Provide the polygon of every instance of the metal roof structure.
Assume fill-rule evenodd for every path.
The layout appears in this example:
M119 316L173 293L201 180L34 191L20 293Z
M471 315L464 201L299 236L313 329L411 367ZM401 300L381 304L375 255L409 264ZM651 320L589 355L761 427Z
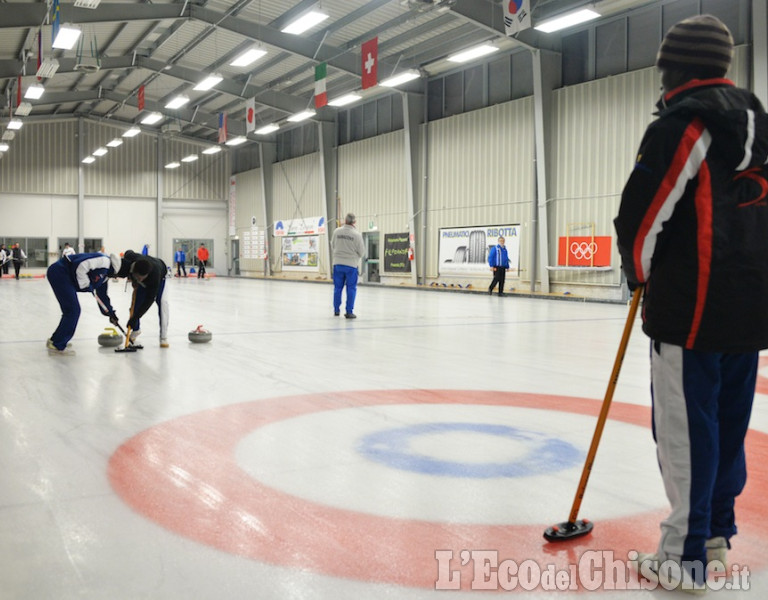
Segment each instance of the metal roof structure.
M329 98L361 89L361 43L378 37L378 80L407 69L417 69L426 77L456 66L444 60L454 52L491 40L503 50L558 47L559 37L530 29L510 38L504 32L502 0L106 0L77 0L58 4L52 0L0 0L0 127L17 109L21 99L31 119L82 117L132 125L146 112L155 111L164 115L156 127L215 143L220 113L229 113L232 133L244 133L244 123L231 123L237 113L243 115L248 101L255 97L255 122L259 125L275 122L313 106L315 65L327 63L326 84ZM532 23L586 5L585 0L531 0ZM60 24L75 24L82 32L77 46L70 50L52 49L52 24L58 10ZM295 35L281 31L289 22L317 6L329 17L306 33ZM605 19L654 0L604 0L590 3ZM267 54L247 67L231 66L234 57L251 48L263 49ZM192 89L208 74L220 74L222 81L204 92ZM39 99L20 98L33 83L41 83L46 90ZM177 109L165 108L169 100L179 94L189 97L188 103ZM50 77L37 77L53 60L59 64ZM317 112L316 119L332 119L334 108L324 108ZM363 97L392 92L378 87L366 90ZM142 93L144 109L138 110Z

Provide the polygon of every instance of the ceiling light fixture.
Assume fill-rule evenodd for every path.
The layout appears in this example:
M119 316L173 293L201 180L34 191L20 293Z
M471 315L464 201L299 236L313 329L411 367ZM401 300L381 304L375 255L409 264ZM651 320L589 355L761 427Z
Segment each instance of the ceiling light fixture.
M53 58L45 58L42 62L40 66L37 71L36 76L42 78L49 78L53 76L57 71L60 65L57 59Z
M188 163L196 161L200 158L197 154L191 154L181 159L181 162L186 163Z
M94 156L100 157L106 155L108 152L107 148L103 147L98 147L93 153Z
M468 62L469 61L495 52L499 50L499 48L492 44L483 44L457 53L452 55L447 58L448 61L458 63Z
M222 150L220 146L212 146L202 151L203 154L210 155L218 153Z
M267 51L261 48L253 47L239 55L228 65L235 67L246 67L266 55Z
M329 101L328 104L335 107L344 106L355 102L363 98L358 94L354 93L350 93L343 96L334 99Z
M161 113L155 112L151 112L144 117L141 121L141 123L147 125L151 125L155 124L163 119L165 117Z
M41 85L36 83L29 86L26 91L24 97L28 99L40 99L45 91L45 88Z
M8 151L10 147L9 144L5 143L0 143L0 152L4 152Z
M557 31L601 17L601 15L593 10L585 8L571 13L547 19L534 26L534 29L545 33L549 33Z
M73 48L81 34L81 30L78 26L67 23L60 26L58 33L52 44L52 48L59 49L69 50Z
M129 138L134 137L141 133L141 132L140 128L136 127L132 127L124 132L121 137L125 137Z
M91 155L86 157L81 161L84 163L89 164L95 162L95 160L96 160L94 156Z
M178 95L169 101L164 107L172 110L180 108L185 105L190 101L189 97L182 95Z
M260 128L255 131L255 134L260 135L265 135L277 131L280 127L276 123L271 123Z
M379 83L384 87L396 87L411 80L416 79L420 77L419 71L412 69L399 74L389 78Z
M215 86L223 80L223 77L219 74L215 73L208 76L197 84L193 89L196 91L204 91L209 90Z
M96 9L99 5L101 0L75 0L74 5L75 7L92 9Z
M18 116L26 116L30 114L33 108L31 103L27 102L22 102L16 107L15 114Z
M244 143L247 142L247 138L243 136L240 136L233 138L225 142L226 145L231 146L236 146Z
M290 23L280 31L284 33L297 35L303 33L330 17L330 16L317 10L310 10L302 15L298 18Z
M112 148L118 147L123 144L123 140L118 138L116 138L107 143L108 148L109 147L113 147Z
M15 137L15 132L7 129L3 133L0 139L4 141L12 141Z
M23 122L21 120L17 119L12 119L8 122L7 127L7 129L12 130L19 130L23 126Z
M166 169L173 169L177 168L181 166L179 162L174 161L167 164L165 166Z
M313 110L306 110L295 114L287 118L288 121L293 122L300 122L309 119L317 113Z

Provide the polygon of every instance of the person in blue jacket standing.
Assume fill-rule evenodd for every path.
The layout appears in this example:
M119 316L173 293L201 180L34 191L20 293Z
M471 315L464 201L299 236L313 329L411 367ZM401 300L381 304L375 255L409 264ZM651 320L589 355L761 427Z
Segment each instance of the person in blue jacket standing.
M186 254L181 246L180 246L175 254L174 262L176 263L177 271L177 277L181 277L181 273L183 272L183 276L187 277L185 265L186 259Z
M509 269L510 265L504 237L498 237L498 245L491 247L489 252L488 263L493 273L493 279L488 291L491 296L497 283L499 287L498 296L504 296L504 287L506 271Z
M68 347L68 343L74 335L81 311L77 296L77 292L94 293L100 301L99 306L101 313L109 317L111 323L117 324L118 320L107 293L107 282L109 277L115 277L120 268L120 258L114 255L110 256L99 253L82 253L63 257L48 268L47 279L61 307L62 316L58 326L46 344L50 354L59 356L74 355L75 351Z

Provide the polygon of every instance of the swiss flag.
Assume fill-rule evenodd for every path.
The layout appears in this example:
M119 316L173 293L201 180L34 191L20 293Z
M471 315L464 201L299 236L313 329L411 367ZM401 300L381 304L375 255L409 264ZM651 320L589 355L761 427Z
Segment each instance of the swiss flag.
M366 89L377 85L378 47L378 38L375 37L370 40L362 44L362 89Z

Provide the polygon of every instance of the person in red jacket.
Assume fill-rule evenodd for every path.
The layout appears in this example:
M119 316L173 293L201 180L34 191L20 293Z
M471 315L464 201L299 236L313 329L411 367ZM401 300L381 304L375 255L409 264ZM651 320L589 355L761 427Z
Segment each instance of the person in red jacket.
M197 278L205 278L206 269L206 265L209 258L209 251L202 242L197 250L198 266L198 271Z
M699 15L676 23L665 36L657 56L663 89L657 119L650 124L641 143L634 169L623 191L615 226L622 267L630 288L643 287L643 329L651 341L650 353L653 431L662 478L672 510L663 523L656 553L637 553L638 572L644 577L696 592L706 592L706 570L725 571L726 553L737 531L734 504L747 479L744 443L755 391L759 351L768 347L768 146L768 117L757 97L725 78L732 59L733 39L725 24L711 15Z

